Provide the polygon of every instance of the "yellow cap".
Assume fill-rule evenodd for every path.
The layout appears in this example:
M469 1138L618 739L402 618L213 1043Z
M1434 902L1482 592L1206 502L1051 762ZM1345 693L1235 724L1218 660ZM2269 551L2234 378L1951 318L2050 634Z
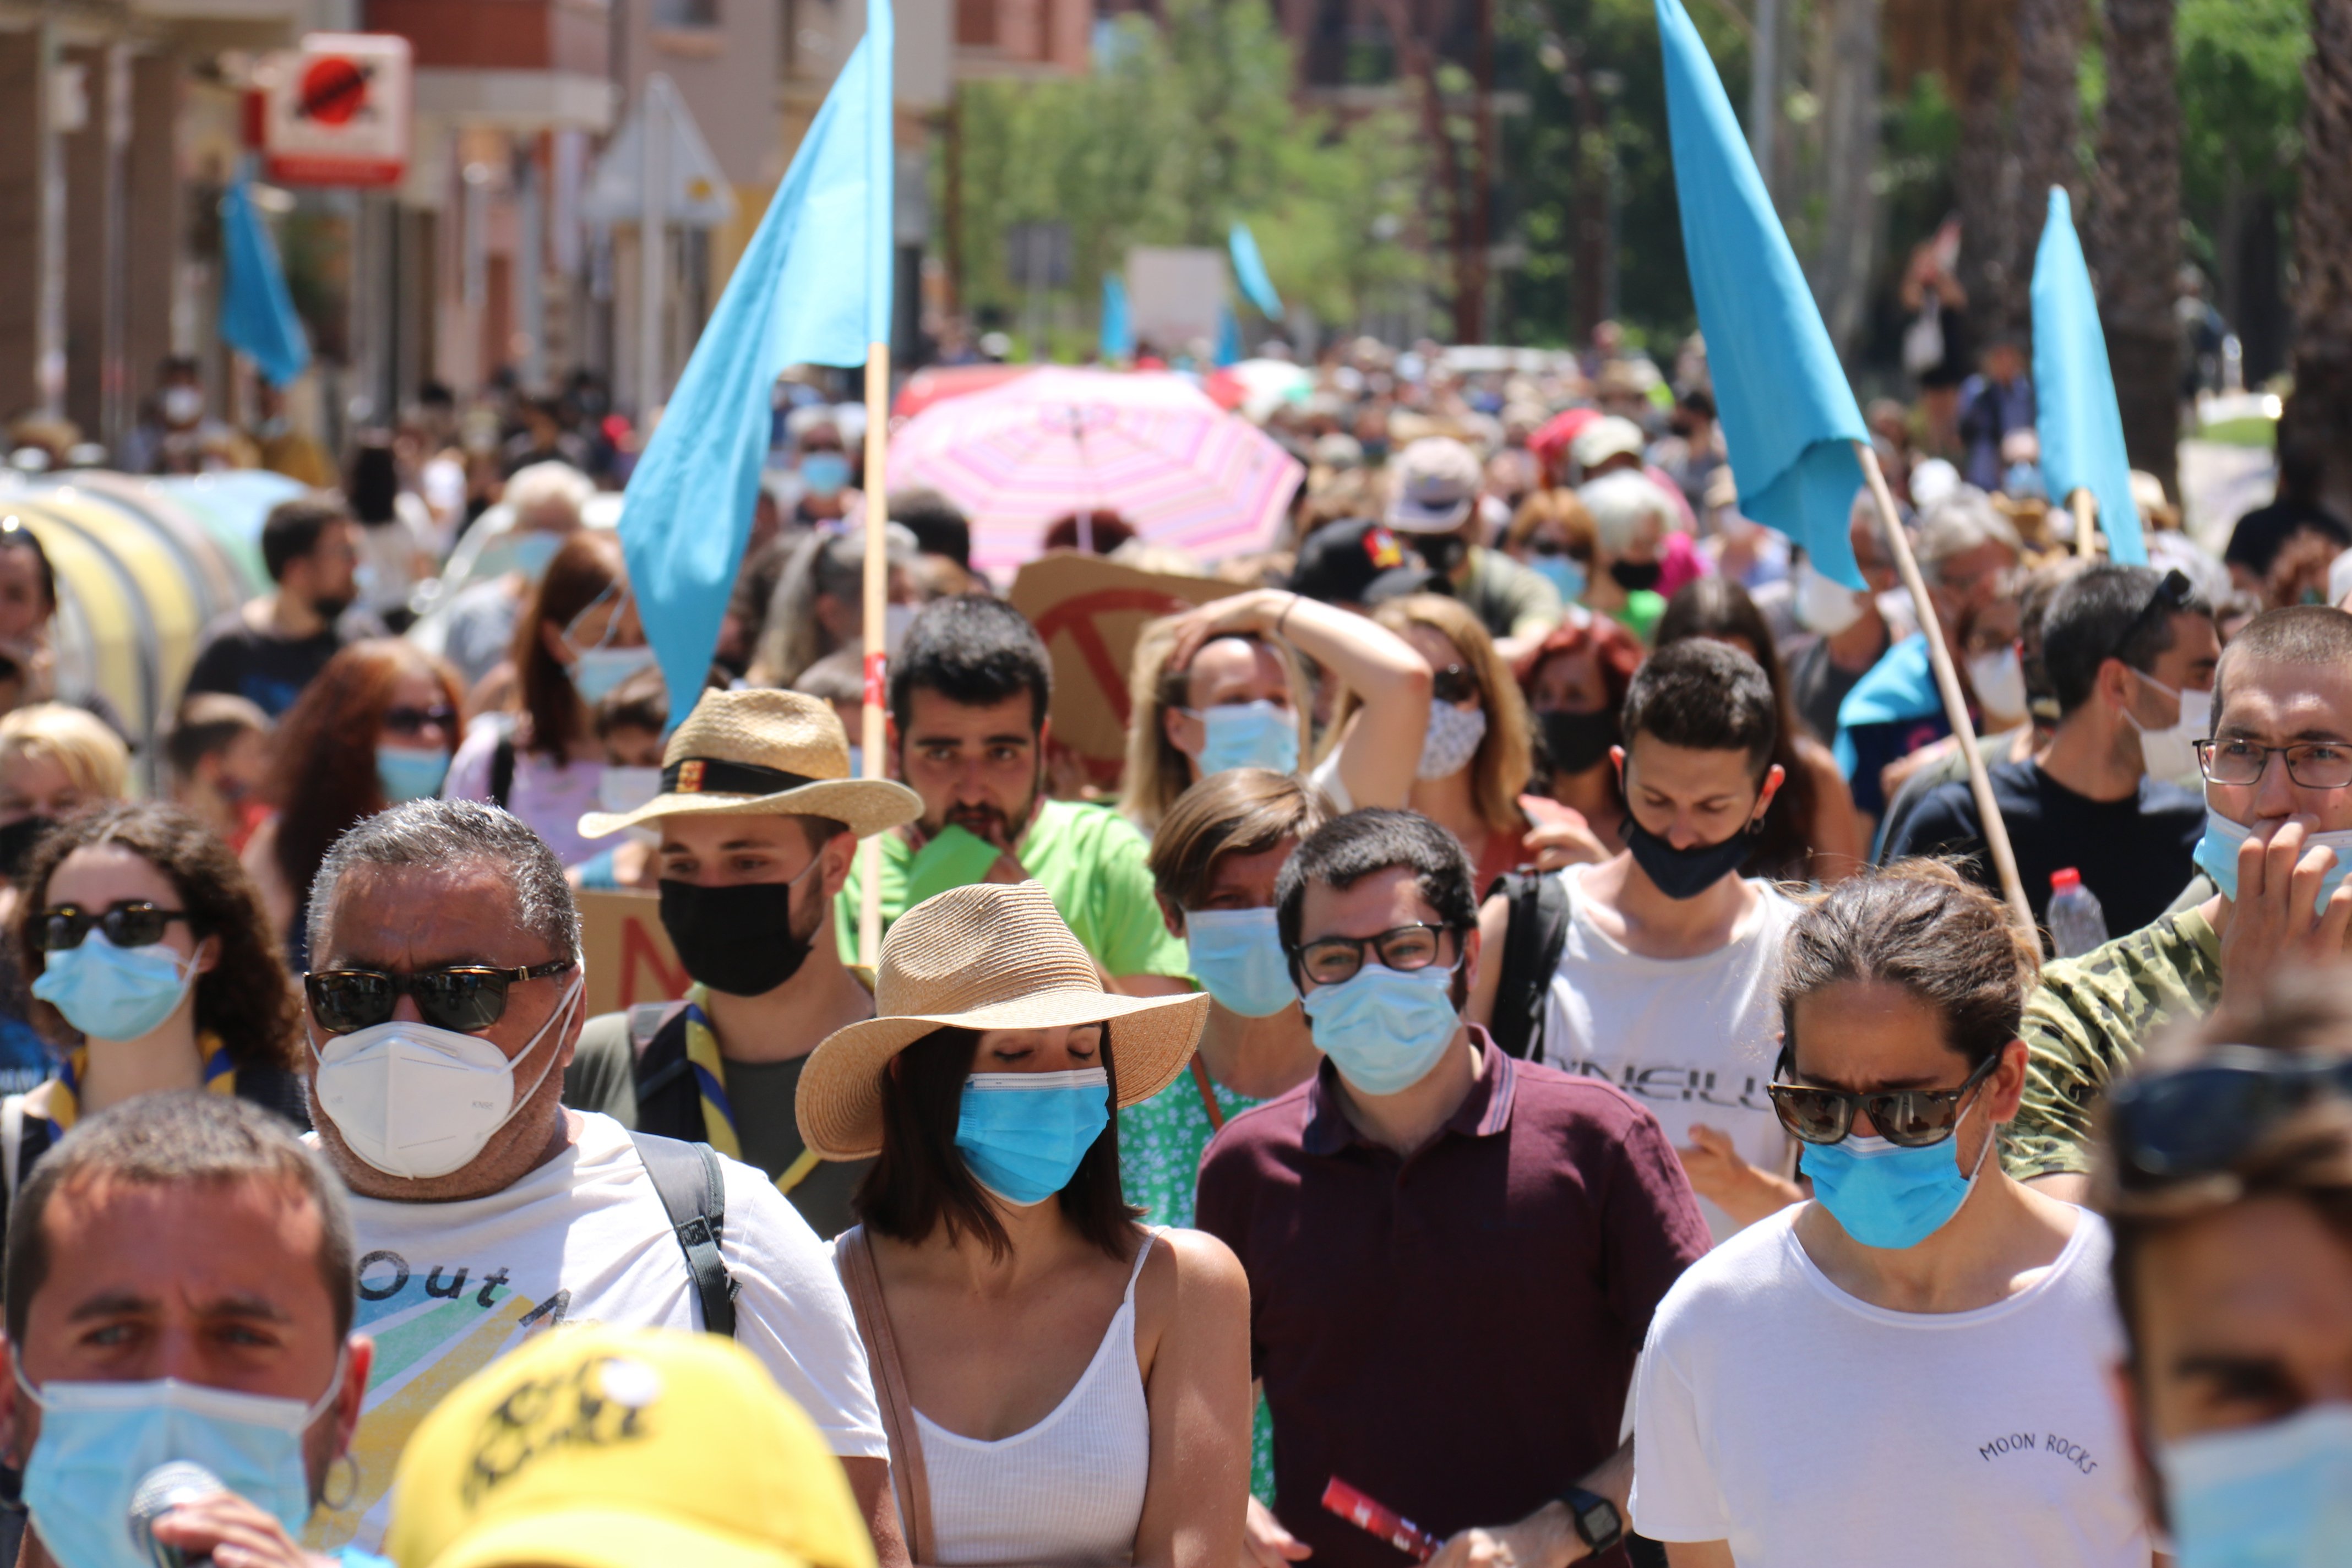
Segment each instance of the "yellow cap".
M682 1331L583 1327L550 1331L466 1381L419 1425L397 1468L385 1550L402 1568L498 1568L515 1563L566 1568L640 1568L648 1563L694 1563L699 1568L876 1568L872 1544L840 1466L806 1415L777 1389L764 1367L731 1341Z

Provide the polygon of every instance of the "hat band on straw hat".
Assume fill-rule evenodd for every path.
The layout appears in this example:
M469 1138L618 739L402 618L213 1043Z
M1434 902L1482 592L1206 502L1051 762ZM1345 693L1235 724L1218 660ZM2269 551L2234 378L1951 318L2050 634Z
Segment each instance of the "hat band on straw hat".
M688 758L666 765L661 772L662 794L686 795L707 793L753 795L772 795L815 784L837 782L757 764L716 758Z

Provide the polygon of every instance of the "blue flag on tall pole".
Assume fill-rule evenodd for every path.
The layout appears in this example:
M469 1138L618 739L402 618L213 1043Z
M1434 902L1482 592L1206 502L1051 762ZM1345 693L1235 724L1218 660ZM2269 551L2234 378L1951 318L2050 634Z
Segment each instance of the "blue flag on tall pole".
M619 530L642 623L666 677L673 724L684 719L705 684L723 615L748 539L771 433L772 385L790 364L863 365L871 344L888 342L892 299L892 69L894 30L891 0L868 0L868 28L828 94L719 300L626 489Z
M222 239L226 274L218 330L223 341L249 356L271 386L285 387L309 365L311 357L306 330L292 302L278 250L265 221L251 201L248 181L241 177L231 184L221 199Z
M2106 535L2111 560L2128 564L2145 564L2147 559L2141 524L2131 493L2130 471L2120 414L2091 279L2072 218L2070 198L2063 187L2053 187L2030 289L2033 321L2033 375L2042 468L2052 501L2063 509L2076 490L2088 490L2097 502L2099 530Z
M1244 223L1235 222L1229 231L1229 250L1237 282L1244 294L1270 321L1280 321L1284 315L1284 307L1267 271L1253 233Z
M1680 0L1657 0L1673 158L1687 266L1742 514L1775 529L1806 549L1817 570L1853 588L1864 586L1853 559L1848 531L1852 502L1864 479L1851 444L1869 439L1863 417L1708 53Z
M1123 279L1117 272L1107 272L1103 279L1103 293L1098 340L1100 359L1108 365L1133 358L1135 348L1130 304Z
M1233 307L1227 302L1219 306L1218 333L1213 350L1213 365L1223 368L1238 363L1243 356L1242 341L1238 321Z

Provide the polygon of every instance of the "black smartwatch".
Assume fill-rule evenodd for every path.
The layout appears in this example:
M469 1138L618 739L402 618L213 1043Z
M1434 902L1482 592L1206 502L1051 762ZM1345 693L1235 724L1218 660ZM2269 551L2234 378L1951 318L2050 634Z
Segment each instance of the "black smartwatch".
M1580 1488L1570 1487L1558 1498L1568 1511L1576 1533L1595 1557L1620 1544L1625 1533L1622 1516L1616 1505L1608 1499Z

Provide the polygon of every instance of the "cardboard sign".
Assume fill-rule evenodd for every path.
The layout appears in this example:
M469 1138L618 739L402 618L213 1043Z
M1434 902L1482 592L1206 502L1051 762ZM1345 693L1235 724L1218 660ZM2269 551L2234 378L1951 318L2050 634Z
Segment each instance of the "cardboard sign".
M1147 573L1080 552L1055 552L1021 566L1008 600L1028 618L1046 646L1053 662L1054 690L1050 712L1054 739L1075 752L1097 784L1107 787L1118 781L1124 763L1132 656L1144 626L1154 619L1247 590L1226 581Z
M683 998L690 983L658 918L658 895L631 891L582 891L575 896L583 922L585 1005L590 1016L620 1010L637 1004Z

